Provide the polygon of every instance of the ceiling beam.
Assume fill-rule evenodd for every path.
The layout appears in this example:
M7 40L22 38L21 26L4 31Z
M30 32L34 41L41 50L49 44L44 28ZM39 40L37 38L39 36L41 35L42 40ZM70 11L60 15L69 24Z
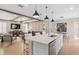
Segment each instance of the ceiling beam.
M23 16L18 16L14 18L11 20L15 20Z
M39 21L34 21L30 22L23 22L26 23L30 23L37 22ZM22 23L22 22L21 21L21 23Z
M0 8L1 11L3 11L13 14L23 16L28 18L35 19L41 21L42 21L42 20L35 18L28 16L18 13L14 12L4 9Z
M33 20L33 19L27 19L29 20L25 20L23 21L28 21ZM36 19L34 19L34 20L35 20ZM39 21L39 20L38 19L38 21Z

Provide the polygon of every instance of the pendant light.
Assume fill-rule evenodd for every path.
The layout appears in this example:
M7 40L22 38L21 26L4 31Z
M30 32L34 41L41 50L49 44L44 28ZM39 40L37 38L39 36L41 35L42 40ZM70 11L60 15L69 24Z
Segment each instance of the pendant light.
M54 19L52 18L51 22L54 22ZM54 12L52 10L51 14L53 14ZM52 16L53 15L51 15L51 16Z
M54 22L54 19L52 19L51 22Z
M34 18L35 16L35 18L39 17L39 13L37 11L37 6L35 6L36 9L33 15Z
M44 19L47 20L50 18L47 16L47 9L48 7L46 5L45 9L46 7L46 15Z
M47 15L46 15L44 19L47 20L45 19L49 19Z

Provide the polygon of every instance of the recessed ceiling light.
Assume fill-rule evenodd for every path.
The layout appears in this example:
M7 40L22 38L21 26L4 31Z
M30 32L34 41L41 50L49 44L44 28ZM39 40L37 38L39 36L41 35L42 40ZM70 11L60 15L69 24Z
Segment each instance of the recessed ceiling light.
M24 4L24 6L28 6L28 4Z
M68 9L73 10L75 9L71 7L71 8Z

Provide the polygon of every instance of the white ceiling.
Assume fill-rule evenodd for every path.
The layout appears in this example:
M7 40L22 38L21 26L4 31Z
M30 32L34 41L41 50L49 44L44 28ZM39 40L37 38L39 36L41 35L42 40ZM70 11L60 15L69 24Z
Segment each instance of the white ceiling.
M0 19L8 20L12 20L17 17L19 16L17 15L16 15L9 13L2 11L0 11Z
M23 21L27 22L25 21L30 22L37 21L39 20L28 18L30 17L26 17L19 15L14 14L4 11L0 10L0 18L1 22L3 20L10 20L19 21ZM9 4L5 5L7 4L1 4L0 7L0 9L2 9L14 12L19 13L20 13L27 16L27 15L23 13L23 9L19 9L22 7L19 7L19 6L15 4L16 5L12 4L7 5ZM26 6L28 5L23 5Z
M39 4L37 5L37 9L39 14L42 14L40 15L39 19L44 19L46 13L45 13L46 12L45 6L48 6L48 10L47 10L48 16L49 16L50 20L53 18L54 20L58 20L58 19L65 19L65 18L76 18L79 17L79 4L48 4L46 5L46 4ZM33 4L30 4L23 7L19 7L17 4L0 4L0 8L6 9L6 10L10 10L10 11L17 12L17 13L20 13L28 16L32 16L34 12L35 8L36 5ZM16 16L12 16L12 17L10 16L11 18L7 18L7 19L12 19L12 17L16 17ZM1 18L1 14L0 14L0 18ZM5 16L6 17L7 15ZM3 15L5 15L3 14ZM1 12L0 12L1 13Z

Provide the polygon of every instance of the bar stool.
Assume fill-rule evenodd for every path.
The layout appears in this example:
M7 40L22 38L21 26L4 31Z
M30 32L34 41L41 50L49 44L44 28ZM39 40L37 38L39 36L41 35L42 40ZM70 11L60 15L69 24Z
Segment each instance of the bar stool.
M24 51L23 51L25 55L27 55L25 54L29 55L29 43L26 41L24 44Z

